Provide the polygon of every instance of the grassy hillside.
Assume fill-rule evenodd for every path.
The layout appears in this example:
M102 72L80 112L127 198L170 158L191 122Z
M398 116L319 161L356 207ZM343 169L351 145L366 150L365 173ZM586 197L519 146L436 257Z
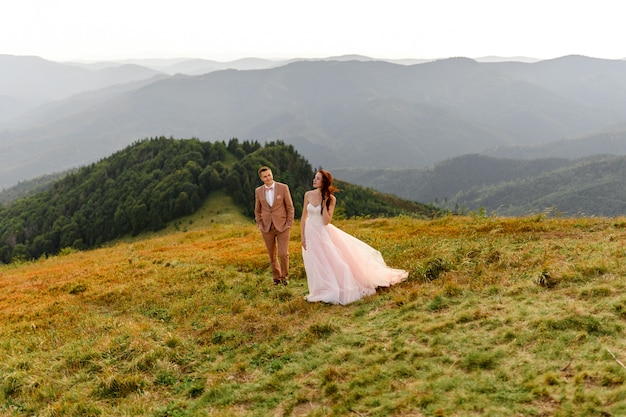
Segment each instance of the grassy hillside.
M410 270L408 281L345 307L304 302L307 286L299 249L299 227L294 227L291 244L292 278L289 287L273 287L262 240L252 221L238 214L228 196L217 194L203 209L157 233L139 235L90 252L71 251L36 262L0 266L0 416L401 416L572 416L625 415L626 407L625 283L626 219L580 218L576 219L465 217L447 217L431 220L410 218L338 220L337 226L380 249L389 265Z

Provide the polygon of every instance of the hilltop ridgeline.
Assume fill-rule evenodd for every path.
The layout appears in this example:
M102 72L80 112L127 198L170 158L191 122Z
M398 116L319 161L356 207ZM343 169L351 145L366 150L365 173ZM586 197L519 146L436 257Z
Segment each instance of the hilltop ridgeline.
M296 216L300 215L304 191L311 188L310 181L314 174L313 168L294 148L279 141L262 145L257 142L240 142L235 137L228 142L203 142L197 139L176 139L161 137L140 141L102 160L77 170L51 183L41 191L5 204L0 210L0 262L8 263L16 259L34 259L59 253L63 248L90 249L123 236L134 236L144 232L159 230L172 220L194 213L201 207L209 193L224 189L247 217L253 217L253 190L260 184L257 172L258 166L267 165L273 169L276 179L290 186L296 208ZM349 217L409 214L421 216L432 216L437 212L434 208L377 193L370 189L339 182L342 193L338 213Z

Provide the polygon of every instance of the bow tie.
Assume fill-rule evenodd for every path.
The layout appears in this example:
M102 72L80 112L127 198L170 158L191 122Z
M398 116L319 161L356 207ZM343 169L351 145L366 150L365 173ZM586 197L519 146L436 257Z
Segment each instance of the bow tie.
M274 186L270 187L265 187L265 190L268 191L275 189L274 188Z

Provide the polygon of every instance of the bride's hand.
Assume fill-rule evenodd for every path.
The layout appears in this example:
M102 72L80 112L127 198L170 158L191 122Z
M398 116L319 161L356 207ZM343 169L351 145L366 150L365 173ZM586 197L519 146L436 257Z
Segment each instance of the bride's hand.
M302 247L305 251L306 249L306 241L302 241L301 244Z

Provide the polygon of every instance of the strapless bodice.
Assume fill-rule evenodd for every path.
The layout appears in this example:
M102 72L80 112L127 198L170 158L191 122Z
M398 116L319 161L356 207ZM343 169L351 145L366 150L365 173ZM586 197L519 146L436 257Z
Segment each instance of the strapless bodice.
M307 208L307 213L310 221L322 223L321 206L321 205L316 206L312 205L314 204L308 203Z

